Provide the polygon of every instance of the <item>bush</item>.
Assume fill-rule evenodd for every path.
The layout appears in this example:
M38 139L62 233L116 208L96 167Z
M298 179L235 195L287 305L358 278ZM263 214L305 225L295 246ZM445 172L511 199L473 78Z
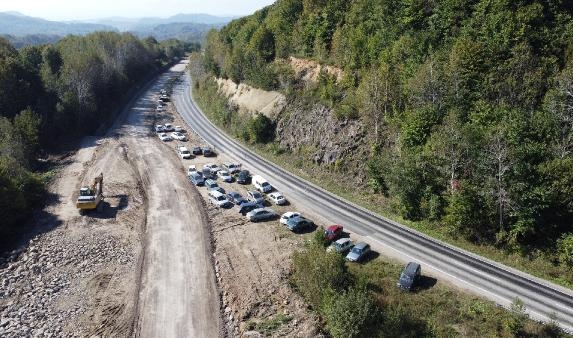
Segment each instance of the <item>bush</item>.
M319 310L326 296L332 292L342 292L348 284L348 274L346 270L344 258L340 254L329 253L324 250L324 247L312 241L304 250L297 252L293 255L293 265L294 271L291 277L291 281L306 300L312 307Z
M273 122L266 116L260 113L257 113L254 118L252 118L248 127L249 131L249 139L256 143L267 143L273 140L275 135L275 126Z
M333 338L344 337L350 338L363 336L367 331L368 325L378 312L370 294L365 288L355 287L351 287L340 294L332 293L326 298L322 308L322 312L326 321L326 327Z

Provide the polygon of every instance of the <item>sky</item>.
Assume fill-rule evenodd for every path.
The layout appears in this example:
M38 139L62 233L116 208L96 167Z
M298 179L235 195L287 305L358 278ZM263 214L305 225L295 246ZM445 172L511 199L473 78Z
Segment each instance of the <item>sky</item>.
M220 16L241 16L251 14L257 10L275 2L275 0L0 0L0 12L15 11L28 16L38 17L50 20L81 20L103 18L116 16L132 18L147 17L168 17L180 13L189 14L202 13Z

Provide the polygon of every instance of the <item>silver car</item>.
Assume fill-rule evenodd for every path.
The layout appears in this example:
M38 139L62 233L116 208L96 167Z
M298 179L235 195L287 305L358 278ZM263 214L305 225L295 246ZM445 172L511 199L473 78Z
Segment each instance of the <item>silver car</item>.
M271 219L277 217L277 215L273 210L266 208L259 208L251 211L246 214L246 216L250 221L254 222Z
M346 258L349 261L354 262L358 262L362 260L369 254L370 250L370 245L364 242L358 242L347 255Z

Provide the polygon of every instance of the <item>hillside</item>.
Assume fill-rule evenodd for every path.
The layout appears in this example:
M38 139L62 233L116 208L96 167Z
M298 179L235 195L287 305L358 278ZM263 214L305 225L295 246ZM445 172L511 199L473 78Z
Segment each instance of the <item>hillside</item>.
M271 122L277 126L273 145L278 153L291 153L334 175L349 175L350 189L361 189L383 204L382 208L404 219L427 223L432 230L450 238L462 238L471 243L523 254L530 259L541 257L562 270L573 264L573 113L572 106L573 42L573 6L564 1L467 0L460 2L440 0L429 3L380 1L320 1L280 0L250 16L233 21L218 32L209 33L203 64L212 75L287 94L288 106ZM325 111L343 125L351 120L363 133L352 133L353 143L343 139L328 144L348 144L346 148L331 153L321 137ZM303 81L286 60L293 57L340 69L343 78L323 70L315 81ZM300 114L306 123L285 123L294 114ZM205 77L198 88L208 88L210 79ZM225 117L222 123L238 123L237 119Z
M29 35L33 35L44 34L64 36L69 34L82 35L97 31L115 31L116 29L110 26L106 25L86 23L67 23L44 20L44 19L29 17L18 13L10 12L0 13L0 34L10 35L19 37Z

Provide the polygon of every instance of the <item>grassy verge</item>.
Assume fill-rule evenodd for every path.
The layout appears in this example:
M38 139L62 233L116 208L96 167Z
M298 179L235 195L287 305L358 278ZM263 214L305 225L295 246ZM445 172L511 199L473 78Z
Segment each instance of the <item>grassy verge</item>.
M311 182L343 198L385 217L389 218L432 237L474 253L568 288L573 289L573 270L554 264L550 257L539 251L530 252L526 255L504 251L491 245L476 245L451 232L449 228L441 227L435 223L408 221L392 212L387 200L382 195L372 194L366 194L352 186L345 185L345 180L339 180L342 174L337 172L336 168L326 168L318 166L298 154L294 154L283 150L275 143L263 145L242 142L241 133L244 127L239 121L237 114L229 113L227 101L217 95L215 86L204 85L200 86L194 85L193 92L197 102L212 121L244 145L262 157L278 165L294 174Z

